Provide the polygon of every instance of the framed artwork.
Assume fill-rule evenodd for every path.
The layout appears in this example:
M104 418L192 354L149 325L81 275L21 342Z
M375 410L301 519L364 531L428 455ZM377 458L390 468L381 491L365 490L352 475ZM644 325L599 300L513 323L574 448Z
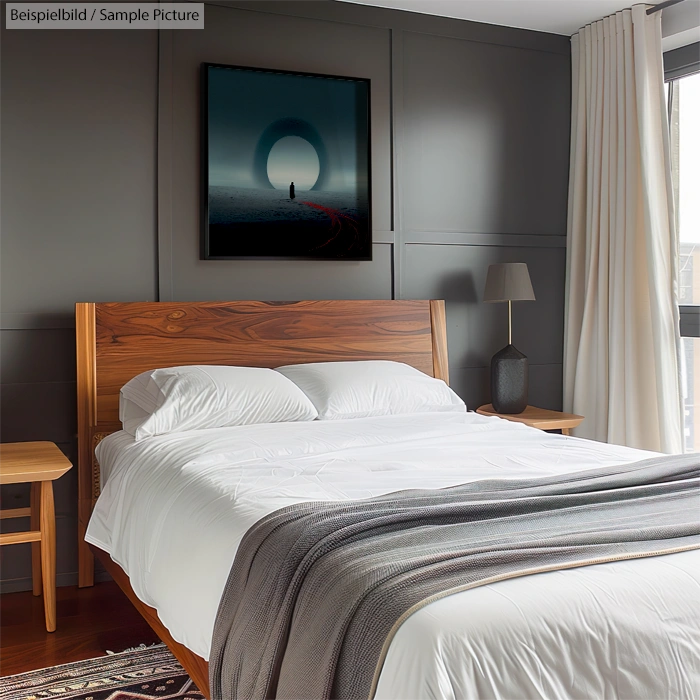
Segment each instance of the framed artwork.
M201 257L208 260L246 258L281 259L371 260L370 103L370 80L203 63L202 70L202 215Z

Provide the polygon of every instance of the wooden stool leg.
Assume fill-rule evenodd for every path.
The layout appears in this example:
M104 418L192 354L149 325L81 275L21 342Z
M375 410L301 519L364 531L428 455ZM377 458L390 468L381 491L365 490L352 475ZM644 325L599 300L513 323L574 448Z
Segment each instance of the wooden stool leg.
M570 433L570 429L568 428L562 428L561 433L562 431L562 435L567 435L567 437Z
M42 565L41 558L41 542L32 542L32 569L33 591L34 596L41 596L42 588L42 574L41 569ZM31 486L30 509L31 507L30 528L33 532L41 529L40 520L40 504L41 482L32 482Z
M41 533L41 559L46 628L49 633L56 630L56 602L55 595L56 573L56 541L54 503L52 485L52 481L42 481L41 486L40 527Z

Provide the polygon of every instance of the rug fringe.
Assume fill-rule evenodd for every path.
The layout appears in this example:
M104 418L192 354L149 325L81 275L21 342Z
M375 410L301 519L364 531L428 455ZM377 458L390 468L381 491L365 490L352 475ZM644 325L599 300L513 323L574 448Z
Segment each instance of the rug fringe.
M125 649L119 652L115 652L110 650L105 650L106 655L116 655L124 653L144 650L160 646L166 646L162 643L158 642L159 643L153 643L149 645L142 643L136 646Z
M2 683L18 676L30 675L62 668L84 663L90 661L100 661L112 656L118 656L136 651L159 648L168 649L164 643L154 643L149 645L142 644L136 647L118 652L106 651L104 656L94 657L87 659L62 663L53 666L43 667L5 676L0 676L0 690L2 690ZM178 661L173 657L174 661Z

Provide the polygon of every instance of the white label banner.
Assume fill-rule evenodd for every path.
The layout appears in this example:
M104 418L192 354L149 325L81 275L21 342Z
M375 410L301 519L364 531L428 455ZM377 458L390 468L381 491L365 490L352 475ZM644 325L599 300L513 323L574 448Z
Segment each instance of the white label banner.
M6 28L11 29L202 29L204 25L204 3L195 3L6 3Z

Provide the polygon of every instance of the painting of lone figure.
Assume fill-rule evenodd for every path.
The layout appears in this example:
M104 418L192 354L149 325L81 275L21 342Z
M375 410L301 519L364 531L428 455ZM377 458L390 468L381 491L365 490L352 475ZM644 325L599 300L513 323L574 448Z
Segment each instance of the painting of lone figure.
M370 141L370 80L247 68L206 63L202 65L203 220L202 251L203 259L266 258L344 260L371 260Z

